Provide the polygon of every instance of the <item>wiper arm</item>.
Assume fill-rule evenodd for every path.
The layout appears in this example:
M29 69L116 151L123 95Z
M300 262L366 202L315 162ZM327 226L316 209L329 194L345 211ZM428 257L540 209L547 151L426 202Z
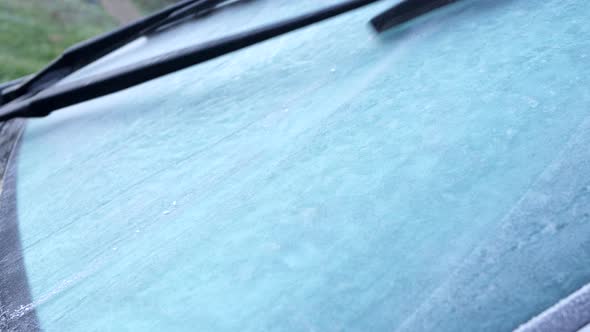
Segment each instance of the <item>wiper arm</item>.
M175 51L116 70L59 86L49 88L62 78L76 70L94 61L139 36L173 24L186 17L206 14L221 6L245 0L185 0L125 27L72 47L59 58L39 73L21 83L3 87L7 93L0 95L0 102L13 100L8 104L0 107L0 122L19 117L40 117L48 115L55 110L122 90L171 73L215 58L289 32L381 0L349 0L314 12L256 29L207 43ZM373 18L370 22L377 31L381 32L439 8L459 0L406 0Z
M314 12L248 31L200 45L190 47L175 51L143 61L133 65L85 79L58 86L53 87L27 99L14 101L0 108L0 122L17 117L40 117L48 115L54 110L119 91L185 68L195 65L244 48L269 39L310 25L381 0L348 0Z
M176 24L181 23L185 20L206 15L211 13L218 9L235 3L252 1L254 0L209 0L205 1L201 0L188 5L173 12L166 18L154 25L142 31L142 34L148 34L158 30L164 29Z
M381 32L409 21L413 19L437 9L453 3L460 0L405 0L375 17L370 21L372 25L377 32Z
M14 100L20 97L33 95L46 88L50 87L66 76L146 33L162 26L190 15L211 10L225 3L237 1L219 0L184 0L146 17L113 31L80 43L69 48L64 53L45 68L22 83L8 87L4 87L4 91L0 90L1 96L0 100L4 102Z

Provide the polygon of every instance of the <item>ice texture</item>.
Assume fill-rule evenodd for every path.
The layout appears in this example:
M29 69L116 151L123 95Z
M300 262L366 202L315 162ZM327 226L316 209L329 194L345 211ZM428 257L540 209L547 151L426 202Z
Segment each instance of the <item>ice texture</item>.
M392 4L380 3L115 94L67 108L46 118L29 120L19 156L18 209L24 256L36 312L45 331L510 331L590 282L590 32L590 7L585 0L469 0L401 29L378 36L369 30L367 20ZM318 1L261 0L153 37L86 69L80 76L115 67L199 40L204 34L246 27L317 8Z

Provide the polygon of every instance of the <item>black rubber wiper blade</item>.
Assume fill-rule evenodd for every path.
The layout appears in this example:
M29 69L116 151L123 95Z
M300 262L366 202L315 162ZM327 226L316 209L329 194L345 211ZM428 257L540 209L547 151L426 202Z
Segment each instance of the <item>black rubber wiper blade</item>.
M416 18L437 9L456 2L460 0L405 0L373 18L370 22L376 31L380 33L388 29L392 28Z
M188 5L173 12L166 18L154 25L143 31L142 34L148 34L183 22L188 19L202 16L210 13L222 7L240 2L253 1L251 0L209 0L205 1L201 0Z
M40 117L45 116L56 110L85 101L119 91L218 57L287 33L381 0L349 0L303 15L210 42L171 52L164 55L142 61L133 65L77 81L53 87L27 99L15 101L0 108L0 121L4 121L18 117Z
M209 10L229 0L184 0L138 20L128 25L72 46L45 68L22 83L0 91L4 102L16 99L22 96L29 96L53 85L66 76L98 59L148 32L154 30L163 24L168 24L174 19L180 19L194 12Z

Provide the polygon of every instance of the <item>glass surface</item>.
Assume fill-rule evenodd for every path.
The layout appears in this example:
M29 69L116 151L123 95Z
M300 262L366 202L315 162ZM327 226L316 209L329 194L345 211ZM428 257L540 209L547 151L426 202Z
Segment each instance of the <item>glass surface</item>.
M380 3L113 95L70 107L45 118L29 120L19 155L18 202L20 229L30 286L41 325L47 331L128 331L147 330L229 331L508 331L517 326L590 281L590 122L589 7L586 1L467 1L396 31L378 37L367 28L367 21L392 3ZM251 13L266 7L265 20L295 1L270 1L250 4L168 32L118 59L123 62L196 40L190 31L212 31L249 18ZM306 10L317 1L297 1Z
M176 25L145 37L140 38L81 70L63 82L115 69L157 56L163 55L169 52L204 43L274 23L335 4L343 2L343 0L304 0L300 1L284 0L240 1L217 10L213 14L187 21L183 24Z

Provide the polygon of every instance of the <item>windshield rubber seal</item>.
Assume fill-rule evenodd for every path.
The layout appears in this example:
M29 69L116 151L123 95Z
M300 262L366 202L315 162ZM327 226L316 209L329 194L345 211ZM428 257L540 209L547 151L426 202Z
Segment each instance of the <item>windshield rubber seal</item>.
M17 157L25 122L19 119L0 124L0 266L0 331L40 331L39 323L32 299L25 266L18 221L16 188L17 174Z

